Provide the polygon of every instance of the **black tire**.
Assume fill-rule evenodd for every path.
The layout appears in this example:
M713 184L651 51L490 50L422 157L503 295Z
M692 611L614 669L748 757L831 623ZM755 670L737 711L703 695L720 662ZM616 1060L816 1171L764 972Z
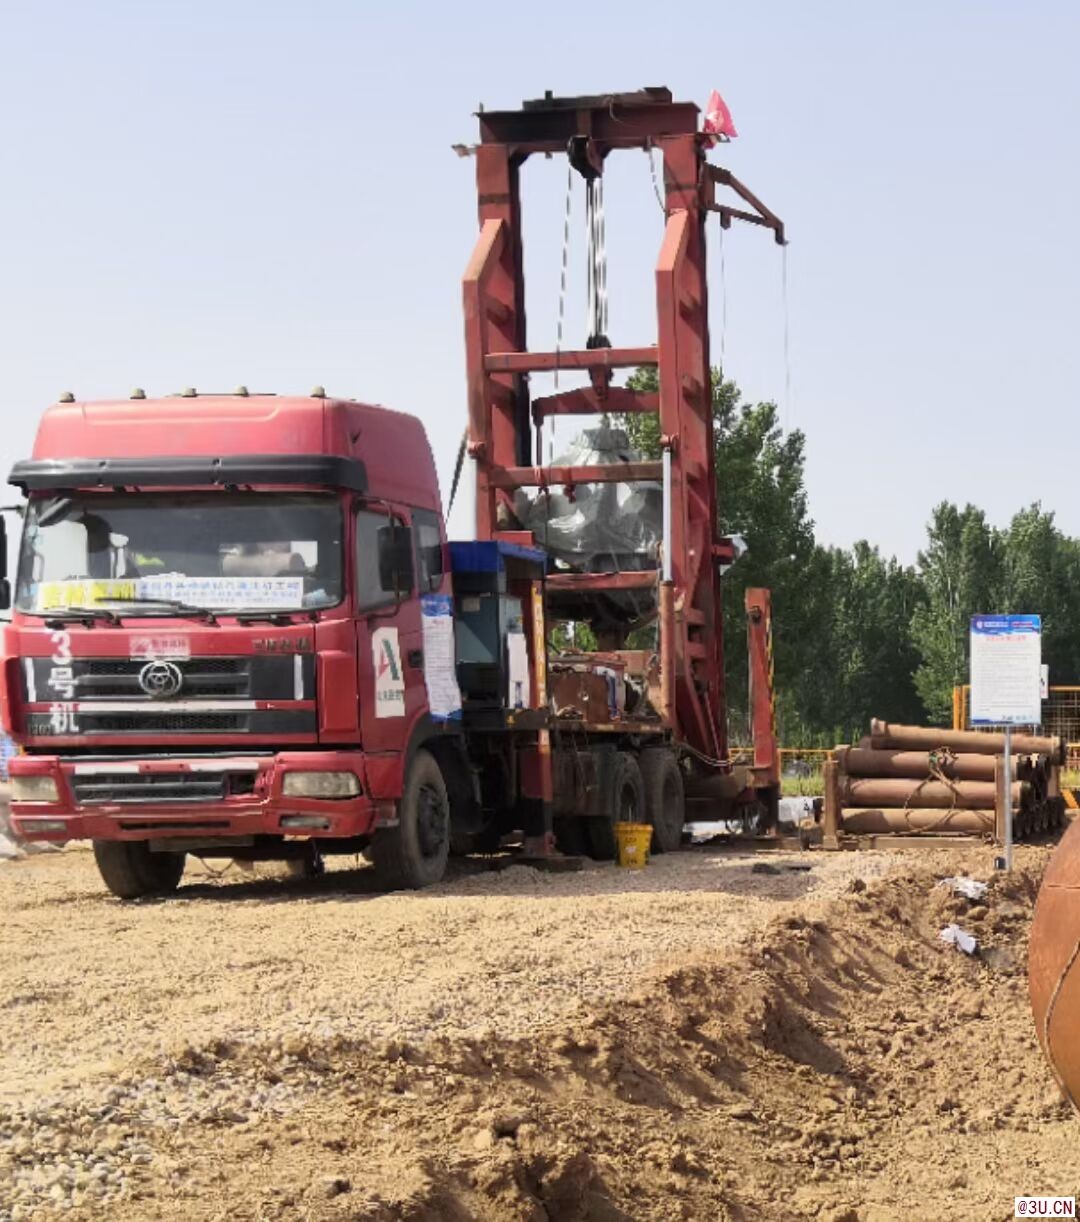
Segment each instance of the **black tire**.
M780 786L756 788L754 802L746 808L743 816L744 824L747 833L754 836L766 836L775 833L779 826L779 808Z
M308 842L305 854L301 857L287 859L286 864L288 873L291 878L303 880L310 880L323 876L326 869L325 861L316 841L312 840Z
M379 828L372 838L371 847L373 863L381 885L388 890L417 889L438 883L444 875L450 847L450 806L444 779L435 758L426 750L420 749L414 754L399 807L397 827Z
M591 850L586 830L587 820L581 817L559 816L554 819L554 833L558 850L566 856L588 856Z
M641 752L640 763L643 783L646 821L654 827L651 848L654 853L673 852L681 847L685 817L685 801L683 777L673 751L667 748L652 748Z
M137 841L93 842L96 863L103 881L112 893L122 899L133 899L151 896L168 896L177 890L185 867L185 853L151 852L146 842Z
M483 855L488 856L497 854L501 850L502 833L494 818L479 831L472 833L455 833L451 818L451 831L450 854L455 856Z
M597 860L613 861L617 853L615 826L618 822L645 822L642 775L635 756L620 751L614 758L609 775L606 799L608 806L606 814L586 819L588 840L591 847L591 856Z

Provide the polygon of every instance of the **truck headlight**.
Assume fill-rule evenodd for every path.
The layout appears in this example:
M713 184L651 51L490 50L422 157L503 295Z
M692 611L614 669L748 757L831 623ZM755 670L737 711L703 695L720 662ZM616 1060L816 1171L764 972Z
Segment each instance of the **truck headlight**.
M56 780L51 775L26 775L11 777L11 796L13 801L54 803L60 800Z
M292 771L285 774L283 785L284 796L331 799L355 797L361 793L361 787L358 779L354 773L345 771Z

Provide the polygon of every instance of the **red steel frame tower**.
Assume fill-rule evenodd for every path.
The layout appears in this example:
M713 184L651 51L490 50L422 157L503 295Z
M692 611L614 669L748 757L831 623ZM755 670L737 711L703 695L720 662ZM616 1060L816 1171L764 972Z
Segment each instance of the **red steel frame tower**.
M648 89L637 93L571 98L545 97L518 110L479 113L480 142L476 149L480 235L463 281L466 334L470 454L476 463L476 530L479 540L498 536L501 508L518 488L646 480L663 482L665 502L664 562L661 571L550 575L549 586L582 591L658 588L663 717L670 732L703 759L726 767L727 755L719 565L733 558L731 541L718 537L709 350L705 223L709 210L718 212L725 228L737 219L768 227L783 245L784 224L727 171L705 161L712 138L698 131L698 106L675 102L667 89ZM609 153L629 149L656 151L662 159L666 225L656 267L657 343L640 347L531 352L527 348L520 199L520 165L533 153L564 155L586 176L600 175ZM542 467L532 452L532 425L551 415L586 415L607 412L659 412L663 461L584 467ZM531 400L528 374L558 370L587 371L591 386ZM611 386L613 370L655 365L659 376L658 396ZM717 184L732 189L747 207L735 207L716 201ZM766 724L755 707L754 724Z

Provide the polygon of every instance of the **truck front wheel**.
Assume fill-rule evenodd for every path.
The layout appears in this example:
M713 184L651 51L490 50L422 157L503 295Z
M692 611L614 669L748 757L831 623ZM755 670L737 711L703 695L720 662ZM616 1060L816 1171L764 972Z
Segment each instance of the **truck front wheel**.
M178 887L185 868L185 853L151 852L147 843L138 841L93 841L93 850L99 872L108 889L120 899L133 899L151 896L165 896L173 893Z
M386 889L417 889L440 882L444 874L450 847L450 805L444 780L436 759L427 750L419 749L413 758L399 807L397 827L379 828L372 839L371 848L374 866L380 882Z

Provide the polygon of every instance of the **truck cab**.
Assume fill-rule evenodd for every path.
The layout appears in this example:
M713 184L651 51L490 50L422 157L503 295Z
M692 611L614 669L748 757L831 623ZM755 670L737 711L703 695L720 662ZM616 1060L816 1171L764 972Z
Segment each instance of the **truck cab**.
M233 855L303 857L314 838L331 850L372 846L391 882L416 884L441 871L448 845L445 786L436 785L423 851L411 863L401 858L399 810L410 766L425 745L453 762L460 730L450 716L432 716L425 679L422 598L448 594L447 552L435 466L422 424L410 416L316 392L312 396L202 395L92 403L61 401L44 412L31 458L16 464L9 478L27 497L15 578L12 621L4 636L3 720L23 750L12 766L12 822L30 840L92 839L108 886L126 896L171 890L187 849Z

